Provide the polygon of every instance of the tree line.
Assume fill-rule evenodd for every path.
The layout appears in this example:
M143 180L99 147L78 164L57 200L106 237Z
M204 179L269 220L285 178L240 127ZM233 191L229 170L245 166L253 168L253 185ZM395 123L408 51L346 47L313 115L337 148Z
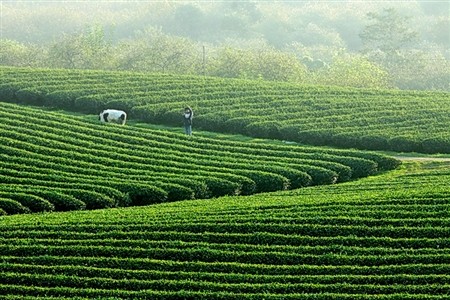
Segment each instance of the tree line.
M340 28L347 23L335 21L335 31L330 29L331 16L325 14L323 8L281 1L275 6L265 6L254 1L234 1L204 5L193 2L185 4L151 4L155 12L151 15L144 9L140 15L130 15L120 20L113 30L104 20L106 12L101 13L96 21L75 30L64 29L54 33L51 39L43 35L39 41L16 34L6 34L0 41L0 65L63 68L120 70L185 74L295 82L299 83L378 88L425 89L450 90L448 80L450 66L447 52L443 49L446 41L445 34L438 29L427 35L426 48L421 40L425 36L412 25L414 18L395 8L386 8L367 13L363 16L364 24L357 25L358 31ZM447 19L422 2L421 13L434 15L432 19L445 25ZM290 8L298 14L299 6L310 14L304 13L296 25ZM109 13L123 12L123 3L109 8ZM214 30L213 18L220 19L221 30ZM355 15L349 15L347 27L357 22ZM31 38L39 34L29 28ZM64 14L52 7L54 15ZM152 21L144 22L145 16L150 17ZM268 7L274 11L269 13ZM66 17L74 15L66 13Z

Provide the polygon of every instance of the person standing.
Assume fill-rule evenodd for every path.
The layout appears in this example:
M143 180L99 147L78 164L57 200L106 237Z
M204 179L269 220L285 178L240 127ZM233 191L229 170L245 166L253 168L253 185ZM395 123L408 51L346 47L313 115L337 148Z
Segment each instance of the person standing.
M193 112L191 108L189 107L185 107L183 115L185 132L188 135L192 135L192 124Z

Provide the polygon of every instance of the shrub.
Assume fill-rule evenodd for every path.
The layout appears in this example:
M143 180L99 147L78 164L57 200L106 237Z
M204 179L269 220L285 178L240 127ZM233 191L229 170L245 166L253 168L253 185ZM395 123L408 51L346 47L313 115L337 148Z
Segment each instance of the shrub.
M59 91L55 91L50 93L46 95L43 101L43 105L50 107L54 107L63 109L72 110L75 106L75 99L80 95L75 91L71 91L61 90Z
M308 186L312 184L312 177L306 172L304 171L300 171L295 173L297 174L292 178L290 178L291 186L290 188L294 189Z
M179 183L185 185L191 189L194 193L194 198L207 198L211 197L211 192L205 180L200 181L200 180L193 181L187 180L186 179Z
M170 109L170 107L168 107L161 115L161 122L164 124L175 126L176 126L183 123L182 118L181 111L182 107L180 108L174 109ZM195 124L195 116L194 114L193 124Z
M163 122L162 114L166 111L165 107L158 106L156 110L154 107L156 106L152 105L144 105L142 106L136 106L131 109L130 114L131 114L137 119L144 122L153 123ZM181 124L181 117L180 115L180 120L179 124Z
M437 153L450 153L450 137L437 137L433 138L430 138L423 140L421 144L421 148L422 148L424 153L431 153L429 154Z
M361 148L361 145L359 137L352 133L353 134L341 133L335 134L323 132L319 133L324 137L323 145L331 145L343 148Z
M388 140L389 146L389 150L391 150L399 152L421 152L423 151L421 145L422 144L415 139L416 138L405 136L398 136L392 138Z
M64 189L64 192L75 197L80 200L86 204L86 209L93 209L108 208L113 207L117 204L113 199L103 194L97 192L78 189Z
M15 95L16 100L18 103L34 105L42 105L44 102L45 93L41 91L37 88L24 88L26 89L21 89L16 92Z
M331 170L337 173L338 177L337 182L344 182L350 180L352 177L353 171L351 167L345 163L340 161L339 159L336 159L336 162L328 162L320 161L320 159L317 163L317 166L323 167L327 169Z
M58 191L50 188L30 188L30 193L38 196L46 200L54 205L56 211L63 211L82 210L86 208L86 204L82 201L78 199L71 195L63 193L62 191Z
M122 191L128 194L130 199L131 205L135 205L139 206L160 203L167 201L168 197L168 192L161 188L156 187L143 184L133 183L124 183L117 187Z
M41 197L30 194L24 193L10 193L0 192L0 196L7 196L7 197L20 203L24 206L28 208L33 212L45 212L52 211L56 208L53 204Z
M195 110L194 115L193 123L195 127L202 128L209 131L228 132L229 132L229 128L225 123L227 119L228 118L220 113L212 113L206 115L202 115L198 112L196 111ZM177 124L181 124L181 120L180 122Z
M211 176L211 177L205 179L205 183L207 184L208 188L210 191L211 197L218 197L228 195L237 195L241 193L243 185L235 182L230 181L225 179L217 178Z
M126 112L130 118L131 114L132 110L133 107L132 102L126 101L123 100L125 99L117 99L113 100L110 100L105 103L102 108L104 109L111 108L122 110ZM99 104L103 102L102 100Z
M19 88L16 85L7 83L0 83L0 97L1 101L5 101L9 102L16 103L17 101L16 93Z
M261 192L270 192L280 190L285 190L289 188L290 184L289 180L283 176L278 174L259 171L237 171L236 173L247 176L255 181L256 185L255 190L256 193Z
M4 199L0 198L0 209L4 210L8 215L16 214L31 213L31 210L24 206L20 203L17 201L9 199Z
M242 124L241 128L245 127L244 133L249 135L258 137L263 138L268 138L275 139L280 137L280 125L278 122L274 121L259 121L248 124L248 119L247 121L247 125ZM240 130L242 133L242 129Z
M191 188L183 186L178 184L172 183L160 183L162 184L158 184L158 186L167 192L167 197L165 201L176 201L194 199L195 197L194 192Z
M312 178L311 183L312 185L333 184L337 182L339 176L338 173L329 169L324 168L320 167L308 166L307 174Z
M373 161L377 164L377 170L380 171L392 170L398 167L401 163L401 161L392 157L368 152L359 152L357 153L353 153L353 155L356 155L362 158ZM369 175L373 173L368 174Z
M337 159L339 162L351 167L352 171L352 178L359 178L368 176L374 174L377 170L377 168L378 164L372 160L368 159L353 157L348 157L342 156Z
M360 138L359 142L361 146L362 147L366 149L377 150L383 150L388 149L388 142L386 138L385 137L370 135L365 135Z
M86 95L88 96L83 96L79 97L74 100L74 110L85 113L94 114L98 114L107 107L106 103L106 99L104 99L102 95Z
M311 184L313 180L307 171L314 167L310 166L303 168L299 170L293 167L280 166L274 165L258 165L257 169L264 172L274 173L283 176L289 180L289 188L293 189L302 187L307 186Z

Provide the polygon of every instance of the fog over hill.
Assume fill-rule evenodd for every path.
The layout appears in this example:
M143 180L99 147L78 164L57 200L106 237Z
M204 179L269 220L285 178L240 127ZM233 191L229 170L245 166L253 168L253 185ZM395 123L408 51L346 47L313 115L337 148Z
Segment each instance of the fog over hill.
M1 12L2 16L0 65L22 65L82 68L120 69L185 73L206 73L213 76L260 78L268 80L287 80L283 78L271 77L255 67L251 61L269 61L269 57L261 58L260 53L270 53L278 57L281 53L295 59L316 77L325 76L317 73L327 67L344 62L352 68L362 68L361 58L386 72L386 86L413 89L448 89L447 72L450 55L450 22L448 1L63 1L2 1ZM91 45L113 47L105 50L113 56L106 62L91 64L76 60L88 60L86 50L63 48L65 42L82 48L89 44L92 48L90 52L102 52ZM160 45L159 51L169 51L182 61L193 60L188 68L181 63L168 62L158 67L151 63L148 52L157 53L159 49L148 45ZM243 57L247 62L234 67L235 71L219 70L222 65L230 66L231 62L224 59L228 56L229 60L236 62L236 57ZM146 64L138 61L136 52L144 53ZM290 76L287 81L300 81L301 75ZM90 35L87 42L78 37ZM322 80L317 79L317 83L328 84ZM209 64L204 71L206 58ZM77 55L76 51L85 53Z

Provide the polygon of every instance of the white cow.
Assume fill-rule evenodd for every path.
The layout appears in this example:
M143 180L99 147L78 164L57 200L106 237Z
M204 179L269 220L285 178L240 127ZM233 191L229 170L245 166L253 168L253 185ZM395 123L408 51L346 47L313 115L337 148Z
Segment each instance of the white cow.
M125 125L127 115L124 111L111 109L107 109L102 111L99 115L99 120L102 122L110 122L121 123L121 125Z

